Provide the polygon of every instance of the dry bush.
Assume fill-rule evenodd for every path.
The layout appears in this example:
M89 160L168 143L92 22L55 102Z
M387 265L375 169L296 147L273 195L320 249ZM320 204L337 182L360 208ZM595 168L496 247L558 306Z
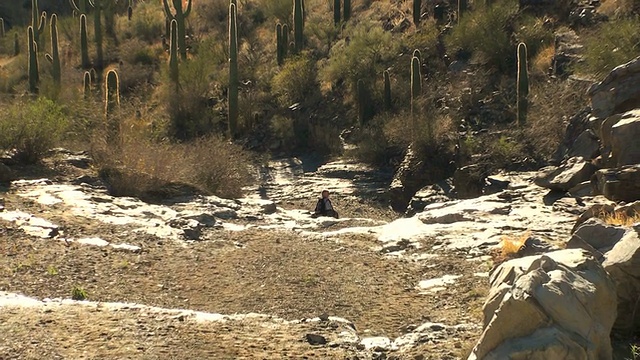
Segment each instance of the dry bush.
M587 84L583 83L567 81L550 81L543 83L533 83L530 94L530 106L524 131L525 141L532 146L532 154L547 160L557 149L564 137L569 118L575 114L587 104L586 94Z
M636 212L635 211L631 213L619 211L615 211L610 213L605 212L598 214L598 217L606 223L610 225L626 227L630 227L636 224L640 223L640 213Z
M531 68L533 75L540 76L548 74L549 70L552 65L552 61L555 54L555 48L553 44L543 47L534 58Z
M502 258L507 259L516 256L523 246L528 238L529 238L532 232L528 231L516 237L512 237L504 236L501 239L501 250L500 254Z

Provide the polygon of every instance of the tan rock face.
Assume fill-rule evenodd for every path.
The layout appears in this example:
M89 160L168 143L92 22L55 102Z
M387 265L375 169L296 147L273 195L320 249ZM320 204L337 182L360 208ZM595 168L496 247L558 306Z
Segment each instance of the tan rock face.
M491 276L491 292L484 307L485 319L485 328L469 359L612 359L612 352L609 334L616 318L616 295L614 283L595 258L580 249L570 249L508 261L496 269Z
M591 99L593 113L596 117L605 118L615 114L625 112L635 108L640 108L640 57L631 61L616 68L601 82L592 86L588 93Z

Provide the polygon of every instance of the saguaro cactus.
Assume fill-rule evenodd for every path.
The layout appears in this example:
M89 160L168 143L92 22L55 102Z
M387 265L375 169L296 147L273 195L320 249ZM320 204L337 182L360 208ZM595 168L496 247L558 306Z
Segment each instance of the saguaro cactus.
M518 125L523 125L526 121L526 119L528 104L529 82L528 77L527 54L527 46L523 43L519 43L517 49L518 70L517 73L517 121Z
M422 79L420 65L420 60L414 56L411 61L411 105L412 131L414 137L417 129L417 112L418 110L417 101L422 92ZM415 136L413 140L415 141Z
M28 26L28 77L29 91L32 93L37 93L38 89L39 79L39 74L37 52L37 44L35 41L35 32L32 26Z
M127 17L130 22L132 20L133 12L133 0L129 0L129 4L127 10Z
M358 113L358 120L361 127L365 125L367 118L369 107L369 101L368 90L365 83L363 79L358 79L356 86L357 99Z
M238 50L237 27L237 20L236 5L231 2L229 9L229 77L228 100L228 124L230 137L235 137L237 130L238 112L238 88L239 84L238 73Z
M344 0L343 7L344 7L343 11L343 18L346 23L350 18L351 14L351 0Z
M457 18L458 22L459 23L467 9L467 0L458 0Z
M51 52L51 54L47 54L45 55L47 59L52 65L52 75L54 83L58 89L60 87L61 79L61 69L59 53L58 35L57 22L57 14L52 14L50 21Z
M19 37L18 33L15 33L14 36L14 56L18 56L20 53L20 46Z
M334 24L338 25L340 23L341 19L341 1L339 0L334 0L333 5L333 10Z
M169 65L170 73L170 78L173 82L177 89L179 82L178 54L177 26L177 21L172 19L171 24L170 49Z
M81 64L82 69L90 69L90 62L88 52L88 39L87 30L86 15L81 13L80 18L80 30Z
M286 58L288 54L290 45L289 40L289 36L290 30L289 32L289 27L287 24L283 24L282 29L283 56Z
M390 74L388 70L383 71L384 85L384 89L383 93L384 97L384 106L386 110L391 110L392 106L391 89Z
M421 8L422 4L421 0L413 0L413 21L416 26L418 26L420 22L421 14Z
M294 0L294 5L293 9L294 17L294 47L296 52L302 51L304 44L304 34L303 36L304 28L304 17L303 0Z
M185 18L188 17L191 11L192 1L190 0L187 1L187 8L183 12L183 0L172 0L172 3L175 10L175 14L173 14L171 10L169 5L168 0L163 0L164 8L166 17L172 20L177 20L178 40L178 46L182 59L187 59L186 38L186 33Z
M101 0L93 0L94 8L94 36L96 47L96 64L95 64L98 69L102 69L103 65L103 41L102 32L101 15L102 11Z
M91 78L91 74L89 71L85 71L83 75L83 96L85 100L89 99L91 95L92 82Z
M46 12L39 13L37 0L32 0L32 22L31 26L33 27L34 36L34 40L38 49L42 45L40 41L40 35L43 34L46 22Z
M78 1L77 5L74 0L69 0L72 8L74 9L74 11L81 15L83 14L87 14L88 9L89 5L90 7L89 0L78 0Z
M119 92L119 79L118 75L116 71L112 69L107 72L105 84L105 115L108 117L112 116L117 108L118 108L120 103Z
M277 59L277 63L280 67L283 64L284 60L284 47L283 42L282 35L282 24L277 22L276 27L276 45Z
M2 18L0 18L0 37L4 37L5 35L5 30L4 19Z

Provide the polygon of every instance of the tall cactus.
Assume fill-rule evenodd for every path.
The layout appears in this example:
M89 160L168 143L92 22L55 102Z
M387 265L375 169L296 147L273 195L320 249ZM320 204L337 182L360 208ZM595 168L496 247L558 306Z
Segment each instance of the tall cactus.
M365 83L363 79L358 79L356 86L357 101L358 113L358 120L361 127L365 125L369 109L369 101L368 90Z
M290 30L289 32L289 27L285 22L282 27L282 31L283 55L285 59L288 56L290 44L289 41L289 36Z
M421 0L413 0L413 21L416 26L418 26L420 22L421 16L421 10L422 4Z
M422 61L422 57L421 52L419 49L416 49L413 51L412 58L414 57L418 58L418 61L420 65Z
M276 44L277 62L278 66L282 66L282 65L284 61L284 47L285 45L283 43L282 24L277 22L276 27Z
M238 89L239 85L238 72L238 50L237 27L237 20L236 5L232 2L229 7L229 77L228 100L228 121L229 133L231 138L235 137L237 131L238 113L239 115L238 104Z
M20 53L20 44L19 37L18 33L15 33L14 36L14 56L18 56Z
M96 64L95 64L98 69L102 69L103 65L103 42L102 31L101 16L102 10L101 1L105 0L93 0L94 8L94 38L96 46Z
M42 47L40 36L44 32L46 23L46 19L47 17L46 12L39 13L37 0L32 0L31 2L32 6L32 10L31 14L32 18L32 22L31 26L33 27L34 36L34 40L36 44L38 49Z
M391 110L392 106L391 89L391 87L390 74L388 70L383 71L384 85L384 89L383 93L384 99L384 106L387 111Z
M176 91L178 89L179 81L178 55L177 21L172 19L171 24L170 49L169 67L170 71L170 78L176 87Z
M129 0L129 4L127 10L127 17L130 22L132 20L133 12L133 0Z
M119 87L119 79L118 75L116 71L112 69L107 72L105 84L105 114L108 118L113 115L120 104Z
M334 24L338 25L340 23L341 19L341 1L339 0L334 0L333 5L333 10Z
M80 33L81 61L81 65L82 69L90 69L90 63L88 51L88 45L87 24L86 15L81 13L80 18Z
M527 54L527 48L525 43L519 43L517 49L518 70L517 73L517 122L521 127L526 121L528 105L529 81L528 77Z
M91 95L92 82L91 78L91 74L89 71L85 71L83 75L83 96L85 100L89 99Z
M457 20L459 24L463 16L467 9L467 0L458 0L457 19Z
M178 46L182 60L187 58L186 39L186 33L185 18L188 17L191 11L192 4L192 0L187 0L187 8L183 12L183 0L171 0L176 14L173 14L169 5L168 0L163 0L164 8L166 17L172 20L177 20L178 40Z
M61 68L59 52L58 36L57 21L57 14L52 14L50 21L51 52L51 54L46 54L46 58L52 65L52 76L55 86L59 89L61 81Z
M344 22L346 22L350 19L351 15L351 0L344 0L343 7L344 7L343 12L343 16Z
M91 0L78 0L78 1L77 5L74 0L69 0L72 8L76 12L81 15L84 14L86 15L89 7L90 6L89 1Z
M304 17L303 0L294 0L294 5L293 9L294 17L294 47L296 52L302 51L304 44L304 34L303 36L304 28Z
M5 35L5 28L4 19L2 18L0 18L0 38L3 38Z
M420 61L417 57L414 56L411 61L411 109L412 131L414 138L413 140L415 141L415 135L417 128L417 113L418 109L417 104L418 98L422 92L422 79Z
M38 93L39 75L37 52L37 44L35 41L35 32L32 26L28 26L28 77L29 91L32 93Z

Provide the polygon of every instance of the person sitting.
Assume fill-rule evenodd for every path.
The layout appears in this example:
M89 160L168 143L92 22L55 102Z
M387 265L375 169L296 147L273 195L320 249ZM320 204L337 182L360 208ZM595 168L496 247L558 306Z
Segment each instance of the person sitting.
M331 217L338 218L338 214L333 207L331 201L329 197L330 194L328 190L322 190L321 197L318 201L314 213L312 217L326 216Z

